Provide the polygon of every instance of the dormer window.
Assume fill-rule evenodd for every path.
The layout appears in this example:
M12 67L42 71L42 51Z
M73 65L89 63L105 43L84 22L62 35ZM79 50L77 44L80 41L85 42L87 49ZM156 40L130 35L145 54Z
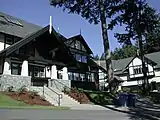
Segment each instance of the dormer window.
M5 38L6 44L12 45L13 43L13 36L8 35L7 34Z

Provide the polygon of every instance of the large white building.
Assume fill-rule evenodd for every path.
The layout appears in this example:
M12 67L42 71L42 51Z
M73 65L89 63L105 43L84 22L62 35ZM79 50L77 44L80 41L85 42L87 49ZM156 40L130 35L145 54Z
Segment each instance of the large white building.
M122 83L121 82L120 87L134 87L141 86L143 82L143 78L142 80L143 75L142 70L142 62L139 56L137 55L134 57L133 57L117 60L112 60L113 69L114 71L114 75L119 77L120 79L121 77ZM155 83L156 81L157 88L160 84L160 52L153 52L155 53L146 54L145 57L145 63L147 70L147 74L149 83L153 82ZM105 61L101 60L100 61L96 61L102 68L99 73L100 81L100 83L103 83L104 79L105 81L107 80L103 77L106 76L106 72L105 74L102 70L107 68L106 67Z

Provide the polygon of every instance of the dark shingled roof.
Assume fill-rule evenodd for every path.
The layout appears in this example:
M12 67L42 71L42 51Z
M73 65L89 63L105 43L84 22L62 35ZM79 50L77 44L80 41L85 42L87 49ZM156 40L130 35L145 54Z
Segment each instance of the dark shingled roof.
M34 32L35 32L41 29L43 27L30 23L25 21L14 17L6 14L7 13L4 13L0 12L0 32L12 35L23 38L28 35L33 33ZM12 20L17 21L23 25L19 25L11 23L7 21L7 18Z
M134 57L130 57L128 58L116 60L112 60L113 70L114 68L115 74L119 74L124 73L122 72L126 69L125 68L131 61ZM156 65L154 64L156 68L160 68L160 52L156 52L148 54L147 54L144 56L153 62L157 64ZM105 60L100 60L100 63L99 61L95 61L98 65L101 64L99 65L105 69L106 69L106 67Z

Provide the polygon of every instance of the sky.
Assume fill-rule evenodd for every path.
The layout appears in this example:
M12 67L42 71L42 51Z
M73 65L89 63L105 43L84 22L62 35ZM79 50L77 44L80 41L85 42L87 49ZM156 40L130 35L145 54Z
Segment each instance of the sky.
M80 34L81 30L81 34L84 38L93 52L95 56L96 53L97 54L101 55L104 51L100 24L97 25L91 24L86 20L80 16L75 14L69 14L66 12L62 12L64 11L60 8L55 8L51 6L50 7L49 0L0 0L0 11L16 17L29 22L42 26L45 26L49 24L49 16L52 16L52 23L55 30L60 32L63 35L68 38L69 37ZM123 32L125 28L121 27L117 27L113 30L108 32L110 45L111 50L113 51L116 47L120 47L120 45L114 37L114 33L119 32ZM160 0L147 0L148 4L160 12Z

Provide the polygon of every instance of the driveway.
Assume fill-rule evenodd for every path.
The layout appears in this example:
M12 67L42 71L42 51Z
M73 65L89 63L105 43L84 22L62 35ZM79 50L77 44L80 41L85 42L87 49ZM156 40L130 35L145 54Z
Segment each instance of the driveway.
M117 112L109 110L41 110L23 109L0 109L0 120L132 120L132 117L124 113ZM135 119L135 117L133 120L140 120L139 118Z

